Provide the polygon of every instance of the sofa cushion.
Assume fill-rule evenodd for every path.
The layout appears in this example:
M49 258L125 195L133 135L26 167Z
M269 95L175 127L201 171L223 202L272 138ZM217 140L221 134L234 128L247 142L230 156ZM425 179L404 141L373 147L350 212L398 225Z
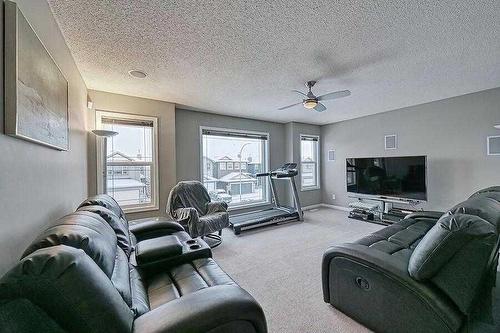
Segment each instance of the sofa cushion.
M113 286L109 278L83 250L63 245L56 245L37 250L23 258L17 265L0 279L0 297L2 301L9 300L24 299L34 304L47 313L48 317L54 320L67 332L131 332L133 323L133 313ZM14 320L21 321L29 320L29 313L18 312ZM39 323L39 328L43 328L43 323Z
M126 216L124 212L120 206L113 197L106 194L100 194L88 198L80 204L78 208L85 206L97 205L102 206L114 212L118 216L126 221Z
M88 211L97 214L103 218L111 227L115 232L117 239L118 246L123 250L129 258L131 251L131 247L130 234L128 226L127 221L121 218L117 215L111 210L103 206L97 205L90 205L86 206L78 207L78 211Z
M115 233L111 228L99 215L92 213L83 211L79 211L68 215L60 219L53 225L49 227L41 233L37 237L25 251L22 256L23 258L39 249L59 245L65 245L84 250L86 254L94 260L94 261L108 277L111 277L115 265L117 241Z
M420 242L411 255L408 268L409 274L414 278L418 280L424 280L429 279L435 275L455 254L470 242L485 242L489 244L494 243L496 238L496 229L489 223L483 219L477 216L465 214L449 214L442 217L429 231ZM471 253L465 254L461 254L473 257L476 253Z
M191 263L184 264L173 268L168 271L152 276L148 282L148 293L150 309L154 309L165 303L203 289L220 285L237 285L217 264L212 258L204 258L195 260Z
M394 256L406 261L408 261L411 254L424 235L434 226L436 220L428 219L414 219L408 218L380 230L358 240L355 243L367 246L371 248Z

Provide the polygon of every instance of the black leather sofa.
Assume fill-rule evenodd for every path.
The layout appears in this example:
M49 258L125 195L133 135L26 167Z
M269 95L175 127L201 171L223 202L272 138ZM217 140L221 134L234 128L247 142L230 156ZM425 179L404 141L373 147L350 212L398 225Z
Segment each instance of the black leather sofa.
M500 187L492 187L477 192L468 199L452 208L446 213L432 212L418 212L410 215L401 221L378 231L353 243L330 247L324 254L322 268L323 296L325 301L376 332L466 332L479 306L488 302L495 279L498 261L498 250L500 223Z
M218 333L237 332L248 333L267 332L265 317L259 304L224 272L211 257L211 250L203 240L190 238L180 225L173 222L152 220L129 228L125 215L116 202L108 196L98 196L86 200L76 212L62 218L43 231L24 252L19 263L0 279L0 332L11 332L203 332ZM143 257L144 265L137 264L139 255ZM142 247L142 255L137 254Z

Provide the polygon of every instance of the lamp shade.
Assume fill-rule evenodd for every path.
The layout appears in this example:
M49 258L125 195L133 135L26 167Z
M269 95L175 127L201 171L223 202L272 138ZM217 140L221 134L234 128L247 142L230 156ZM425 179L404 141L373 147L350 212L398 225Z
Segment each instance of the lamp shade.
M114 136L118 134L118 132L109 130L92 130L92 134L93 132L96 136L103 137L110 137Z

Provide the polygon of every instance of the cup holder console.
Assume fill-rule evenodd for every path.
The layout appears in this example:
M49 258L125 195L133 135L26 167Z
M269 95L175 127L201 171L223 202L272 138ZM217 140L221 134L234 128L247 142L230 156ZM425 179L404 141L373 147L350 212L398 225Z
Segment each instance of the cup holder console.
M195 245L191 245L190 248L191 250L195 250L201 248L201 246L197 244L193 244Z
M188 241L187 239L186 244L190 245L197 244L196 240L192 239L189 240Z

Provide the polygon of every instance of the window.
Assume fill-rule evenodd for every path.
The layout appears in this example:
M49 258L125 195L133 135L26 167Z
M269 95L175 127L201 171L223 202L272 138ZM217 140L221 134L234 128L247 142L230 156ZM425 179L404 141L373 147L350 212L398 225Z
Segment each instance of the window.
M220 168L218 169L222 170L226 170L226 164L227 163L223 162L218 163L220 164Z
M319 136L307 135L300 135L301 149L301 189L304 190L320 189L319 176Z
M157 118L109 112L96 111L96 128L110 130L118 132L115 136L106 139L106 148L102 142L98 146L98 193L106 193L113 197L126 212L133 212L158 209L158 177ZM102 169L106 166L106 172Z
M233 130L207 128L201 127L202 156L199 157L202 161L207 158L216 161L225 160L215 172L211 177L202 170L202 175L203 182L213 200L226 201L231 209L263 204L269 202L268 182L266 178L257 178L254 174L268 170L268 134ZM221 167L227 163L227 170Z

